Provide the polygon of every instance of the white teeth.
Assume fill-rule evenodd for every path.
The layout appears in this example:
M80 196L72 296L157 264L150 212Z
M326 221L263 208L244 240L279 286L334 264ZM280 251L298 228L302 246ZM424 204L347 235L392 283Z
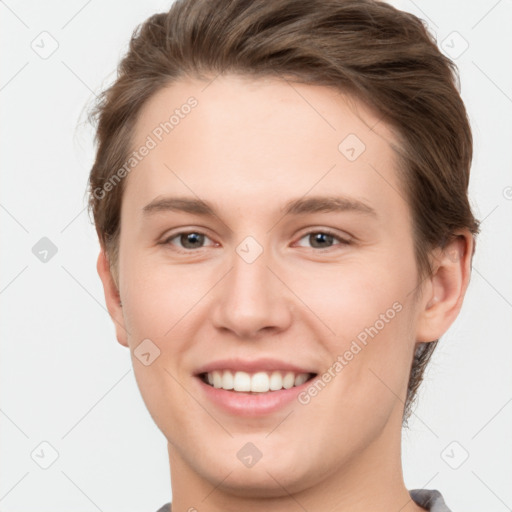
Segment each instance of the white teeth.
M283 385L283 381L282 376L280 372L275 371L271 374L270 381L270 390L278 390L282 389Z
M283 380L283 386L285 389L289 389L294 386L295 376L292 372L288 372L285 376Z
M266 372L258 372L251 374L241 371L232 372L228 370L220 371L215 369L215 371L207 373L206 377L209 384L216 388L221 388L227 390L232 390L240 392L247 392L262 393L270 391L277 391L283 389L289 389L295 386L299 386L303 384L307 381L311 374L305 373L296 374L293 372L286 372L274 371L270 373Z
M267 373L263 372L258 372L251 377L251 391L256 392L267 392L269 389L269 377Z
M225 371L223 372L222 381L222 388L228 390L230 390L234 388L234 379L233 374L229 371Z
M222 376L221 372L217 371L214 371L213 374L213 386L216 388L221 388L222 386Z
M294 385L296 386L300 386L301 385L307 381L308 375L306 374L300 374L296 376L295 379Z
M239 371L234 374L234 390L239 391L246 392L251 391L251 378L249 374L244 372Z

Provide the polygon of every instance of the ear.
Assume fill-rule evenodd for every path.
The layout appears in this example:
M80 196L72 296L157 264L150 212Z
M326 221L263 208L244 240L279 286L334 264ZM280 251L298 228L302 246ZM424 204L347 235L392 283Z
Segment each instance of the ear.
M424 288L425 292L421 301L421 309L417 325L416 338L418 342L430 342L438 339L445 333L456 318L462 306L463 300L470 280L472 258L474 250L474 238L468 229L457 233L455 239L446 245L444 249L438 248L433 253L433 275L427 279Z
M109 261L103 248L102 248L99 254L97 262L97 270L103 285L105 300L108 311L114 323L118 342L122 345L128 347L127 336L127 332L125 326L125 322L120 297L119 291L112 276Z

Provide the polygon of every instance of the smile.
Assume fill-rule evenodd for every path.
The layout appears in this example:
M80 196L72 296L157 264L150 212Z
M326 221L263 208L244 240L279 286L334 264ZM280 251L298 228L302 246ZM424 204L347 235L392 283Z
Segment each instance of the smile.
M215 388L239 392L262 393L277 391L294 387L300 386L312 378L316 374L308 373L298 373L287 371L277 371L269 372L261 371L250 373L242 371L218 370L201 374L200 377L205 383Z

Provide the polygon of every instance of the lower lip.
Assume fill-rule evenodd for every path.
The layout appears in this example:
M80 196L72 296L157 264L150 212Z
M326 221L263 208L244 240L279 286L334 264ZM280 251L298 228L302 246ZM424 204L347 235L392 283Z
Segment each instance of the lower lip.
M280 410L297 399L297 395L309 386L311 382L314 378L307 381L303 385L277 391L271 391L264 393L250 393L229 391L206 384L201 378L196 376L202 390L206 397L223 410L228 413L240 416L251 417L271 414Z

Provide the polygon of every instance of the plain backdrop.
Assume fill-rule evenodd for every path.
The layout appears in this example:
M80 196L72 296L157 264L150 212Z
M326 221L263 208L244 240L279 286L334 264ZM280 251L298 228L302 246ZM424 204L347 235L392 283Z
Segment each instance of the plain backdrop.
M86 209L86 183L94 155L93 132L85 117L95 95L113 80L116 66L134 28L151 14L169 9L169 1L4 1L0 2L1 73L0 78L1 121L0 125L1 163L0 211L1 403L0 511L5 512L95 512L153 512L172 498L165 438L150 418L135 382L128 350L117 343L95 266L99 245ZM482 223L470 286L461 314L439 344L420 394L419 403L403 437L404 476L408 488L439 488L453 512L502 512L512 509L512 210L512 30L512 2L508 0L463 1L407 0L390 2L426 20L440 47L454 59L460 71L461 93L471 118L475 151L470 190L472 205Z

